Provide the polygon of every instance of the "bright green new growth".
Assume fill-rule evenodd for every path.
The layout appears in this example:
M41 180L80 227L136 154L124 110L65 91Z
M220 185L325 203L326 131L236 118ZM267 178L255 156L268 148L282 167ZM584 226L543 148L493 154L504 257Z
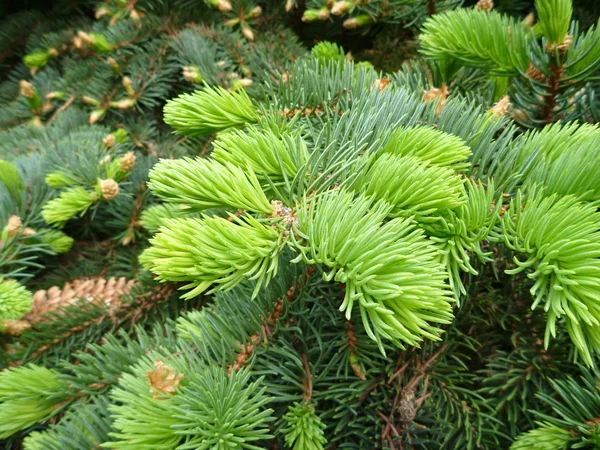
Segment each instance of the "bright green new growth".
M206 217L202 219L167 219L157 235L149 241L153 245L140 256L140 261L162 281L185 281L189 282L183 289L193 289L182 297L191 298L208 289L213 284L217 285L208 292L214 292L221 289L227 290L232 288L246 278L257 279L257 286L255 292L272 277L276 274L278 265L278 254L281 248L279 232L247 215L240 218L232 217L231 221L217 217Z
M283 431L285 434L285 441L288 447L294 450L323 450L328 441L324 436L324 432L325 426L316 414L313 406L306 403L295 403L288 408L288 412L283 417L287 426Z
M157 195L169 202L183 204L195 210L202 210L211 208L228 207L257 212L267 213L271 212L271 205L266 197L254 172L248 168L244 170L227 161L221 163L215 160L182 158L175 160L161 160L150 172L149 188Z
M344 62L346 58L343 48L336 44L331 42L326 41L322 41L314 46L311 50L311 56L316 59L325 62L333 62L337 63Z
M358 304L362 321L369 336L376 341L383 353L382 338L390 340L399 346L406 344L416 346L425 337L435 340L439 339L440 329L430 323L443 324L450 323L453 317L451 304L453 300L445 280L448 276L439 261L437 249L410 220L395 219L385 222L391 211L391 207L383 202L375 203L365 195L354 198L353 194L334 189L310 200L307 208L298 209L299 230L306 241L306 248L302 249L302 257L309 264L321 263L333 269L325 277L345 284L345 298L340 308L350 320L354 305Z
M32 295L26 288L14 280L0 280L0 320L4 320L19 319L29 311L33 302Z
M165 219L171 219L184 217L190 214L189 208L183 205L166 203L168 204L161 204L153 205L143 211L140 217L143 227L152 233L156 233L160 227L164 222Z
M568 431L554 425L546 423L538 423L539 427L519 436L517 440L511 445L510 450L564 450L568 449L574 440Z
M94 202L96 197L80 186L61 192L60 196L51 200L44 205L42 211L42 216L47 223L62 228L68 220L78 215L83 215Z
M155 369L148 361L144 362L134 369L134 374L126 373L121 376L119 386L112 390L111 396L115 403L108 406L114 419L113 427L116 431L109 434L115 441L106 443L103 447L122 450L134 450L144 448L151 448L167 450L174 450L178 445L181 439L172 427L179 422L173 416L174 412L173 395L168 393L163 394L153 390L149 382L148 374ZM173 369L168 366L164 368L169 372Z
M58 254L67 252L72 246L74 242L74 239L60 231L56 230L47 230L41 235L41 239L47 244Z
M0 439L7 438L16 432L48 418L61 410L55 406L65 400L66 383L59 378L59 372L32 364L4 370L0 374Z
M18 204L21 200L21 194L23 187L23 182L21 177L16 167L12 164L4 160L0 160L0 183L4 185L14 202Z
M551 44L559 45L563 43L569 30L573 9L572 0L535 0L535 7L537 11L539 21L538 25L543 35L548 41Z
M465 203L466 199L462 177L456 174L454 170L443 166L431 165L417 157L397 156L393 154L387 153L374 160L358 179L354 189L372 196L376 199L386 202L393 206L389 217L407 217L414 216L417 221L435 220L430 217L444 210L455 208Z
M39 50L28 54L23 57L23 63L31 69L39 69L45 66L49 61L53 57L49 50Z
M523 200L519 191L501 221L504 240L508 247L529 257L523 262L514 257L518 268L507 272L517 273L533 267L534 271L527 276L536 281L530 292L534 297L533 309L543 303L547 321L545 343L547 348L551 337L556 336L556 321L564 317L569 335L587 365L593 365L591 350L600 351L600 216L595 205L582 203L574 196L557 197L556 195L545 197L534 191Z
M456 295L457 300L467 293L462 281L462 272L478 275L478 271L473 266L470 261L472 255L476 256L482 261L492 261L491 253L483 251L480 244L488 238L498 218L499 209L494 207L494 188L491 180L486 188L481 182L468 181L466 185L467 201L455 209L442 214L437 220L425 225L425 229L431 236L431 240L438 244L442 258L449 275L449 282Z
M211 449L224 450L235 448L251 450L262 450L252 442L271 438L268 424L273 420L272 409L264 408L270 399L265 393L266 388L261 386L261 378L250 383L250 372L246 370L234 371L229 375L225 369L219 367L211 366L203 371L190 373L188 377L188 382L180 395L176 396L174 400L175 412L174 416L178 422L173 429L186 440L179 446L177 450L207 450Z
M401 127L394 131L381 150L384 153L388 153L399 156L415 156L436 165L449 167L457 171L463 171L469 168L470 164L467 160L472 154L471 150L462 139L454 135L440 131L430 127L422 126L414 127Z
M229 92L220 87L212 87L206 86L204 90L195 92L191 94L183 94L173 100L168 101L164 108L164 119L166 123L173 127L176 133L191 136L205 136L234 127L238 128L258 120L258 114L250 99L244 90L239 90L235 92Z
M260 177L264 175L276 181L281 181L286 178L293 178L301 167L305 164L308 157L308 151L305 143L300 137L287 133L277 134L269 129L260 129L254 126L250 126L245 130L234 130L220 135L213 143L214 149L211 155L213 159L224 164L228 162L245 170L248 166Z
M526 70L529 63L527 51L531 37L523 24L519 21L494 11L489 12L472 9L459 9L430 17L423 26L423 32L420 37L422 45L422 53L435 60L445 61L450 57L459 59L464 65L485 68L496 75L507 76L515 75Z

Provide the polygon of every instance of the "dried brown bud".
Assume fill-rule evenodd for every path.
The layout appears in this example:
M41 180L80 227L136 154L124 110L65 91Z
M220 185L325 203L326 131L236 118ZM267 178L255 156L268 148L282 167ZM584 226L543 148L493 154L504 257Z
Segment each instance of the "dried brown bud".
M149 385L152 389L152 395L154 398L158 398L162 397L162 394L174 394L181 381L183 374L178 374L175 369L161 361L157 360L155 363L155 369L146 373L146 377Z
M377 79L374 84L373 88L378 88L380 92L384 90L390 83L390 81L388 78L384 77L383 78Z
M415 396L413 391L410 391L403 393L398 406L400 419L404 422L412 422L416 416L417 410L417 406L415 400Z
M508 95L506 95L491 108L490 111L497 118L504 116L507 112L510 105L510 99Z
M491 0L479 0L475 7L476 9L484 11L489 11L493 9L494 5L493 1Z
M10 237L14 236L22 231L22 222L21 218L15 215L11 215L8 219L5 229Z
M26 98L30 99L34 98L36 94L36 90L34 86L29 82L25 80L21 80L19 85L20 87L20 95L21 95Z
M571 45L572 44L573 36L568 34L565 37L565 38L561 44L553 44L548 42L546 45L546 51L549 53L553 53L557 50L560 55L565 54Z
M48 51L48 52L51 56L55 57L59 55L59 51L57 49L53 48L49 48Z
M119 192L119 185L115 180L111 179L104 180L99 180L99 184L101 193L103 200L109 201L113 199L118 196Z
M114 147L116 143L116 139L114 135L113 134L109 134L105 136L103 140L103 144L108 148L112 148Z
M120 171L124 172L128 172L134 167L136 159L135 155L133 151L129 151L131 152L128 152L123 156L119 159L119 165Z
M438 106L435 113L439 113L445 102L449 94L449 91L446 84L444 82L441 88L432 87L428 90L425 90L424 93L423 98L425 102L430 103L428 102L439 100Z
M543 81L547 78L546 77L543 72L541 72L531 61L526 71L526 75L531 79L538 81Z

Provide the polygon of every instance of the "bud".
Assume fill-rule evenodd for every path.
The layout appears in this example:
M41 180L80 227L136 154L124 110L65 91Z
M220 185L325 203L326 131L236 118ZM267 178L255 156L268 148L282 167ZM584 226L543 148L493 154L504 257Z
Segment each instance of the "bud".
M109 201L113 199L118 196L119 192L119 186L117 182L112 179L108 179L104 180L100 180L98 181L101 194L103 200Z
M241 78L243 79L238 79L233 82L231 88L232 92L240 89L247 89L253 82L253 80L248 78Z
M240 19L238 18L232 18L234 19L230 19L225 22L225 26L228 27L233 27L239 24L240 23Z
M360 15L355 17L345 20L343 24L344 28L349 29L356 29L366 25L370 24L372 21L371 17L367 15Z
M99 103L100 102L92 97L85 95L84 94L81 98L84 103L94 106L98 106Z
M109 154L108 154L104 156L102 160L100 160L99 165L102 166L107 164L110 163L111 159L111 155Z
M523 23L528 30L532 28L534 26L535 20L535 16L533 12L530 12L525 18L523 21Z
M493 9L494 5L492 0L479 0L475 7L477 9L483 11L489 11Z
M95 10L95 17L97 20L109 14L111 12L104 6L102 6Z
M334 15L341 15L345 13L349 10L352 5L350 2L346 1L338 1L333 4L333 5L331 9L331 13Z
M257 6L253 8L247 15L248 18L255 18L259 17L262 13L262 8L259 6Z
M330 14L330 13L329 9L325 8L321 8L318 13L318 19L321 20L326 20L329 18Z
M121 243L123 246L127 246L133 239L133 232L131 231L132 232L128 232L124 238L122 239Z
M54 48L50 48L49 50L48 48L48 54L53 57L55 57L59 55L59 51L58 50Z
M202 83L203 79L199 69L195 66L184 66L183 69L182 73L185 80L191 83Z
M104 116L105 111L101 109L99 109L94 111L90 114L89 121L90 124L94 124Z
M226 63L226 62L222 60L220 61L219 61L216 63L217 67L222 68Z
M94 45L94 41L91 35L83 31L78 31L77 36L78 37L82 40L81 41L86 43L90 45Z
M224 12L228 12L232 10L232 5L229 0L215 0L211 2L213 6L217 8L219 11Z
M139 21L143 15L142 13L133 8L132 8L129 14L131 19L135 21Z
M312 9L309 9L305 10L302 17L302 21L306 23L314 22L315 21L319 19L319 10Z
M117 62L114 58L110 57L108 57L107 60L107 62L114 72L119 72L120 70L120 68Z
M78 50L82 50L83 48L83 41L80 37L76 36L73 39L73 46Z
M11 237L21 232L22 230L22 222L21 218L15 215L11 215L13 216L10 216L7 222L5 229L5 230L10 238Z
M45 98L49 100L56 99L61 100L65 98L66 97L66 93L62 91L54 91L47 94L46 94Z
M242 27L242 33L248 40L253 41L254 39L254 34L250 28L246 26L247 27Z
M103 138L103 144L109 149L114 147L116 143L116 139L114 135L113 134L109 134Z
M295 5L295 4L294 0L286 0L285 8L286 12L288 12L292 10Z
M135 155L133 151L129 151L131 152L128 152L123 156L119 159L119 168L121 172L128 172L134 167L136 159Z
M122 84L126 91L129 96L131 96L135 95L135 92L132 85L132 81L130 77L126 76L124 76L122 80Z
M495 117L499 118L505 115L507 112L510 105L510 100L509 95L505 96L493 106L490 110Z
M126 98L128 99L124 99L110 103L111 107L112 107L123 110L128 109L134 106L136 102L136 100L131 98Z
M37 234L35 230L30 227L25 227L27 228L24 228L21 235L24 237L29 237L33 236Z
M20 83L20 95L28 99L32 99L35 98L37 92L36 91L35 87L29 82L25 80L21 80Z

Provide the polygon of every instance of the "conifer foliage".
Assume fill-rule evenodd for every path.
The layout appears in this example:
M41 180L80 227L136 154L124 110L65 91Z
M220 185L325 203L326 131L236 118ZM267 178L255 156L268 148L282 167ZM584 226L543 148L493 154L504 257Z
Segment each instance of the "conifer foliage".
M43 449L371 449L591 449L600 447L600 211L600 160L595 91L600 58L597 28L570 21L582 12L569 0L522 2L480 1L469 7L456 1L328 2L286 2L93 1L95 19L64 5L47 18L30 12L16 14L6 22L29 24L33 31L1 33L0 112L0 441L6 448ZM394 73L383 73L368 62L355 62L338 43L323 41L306 50L289 26L302 34L323 20L339 26L335 15L344 17L343 29L407 26L418 36L420 53Z

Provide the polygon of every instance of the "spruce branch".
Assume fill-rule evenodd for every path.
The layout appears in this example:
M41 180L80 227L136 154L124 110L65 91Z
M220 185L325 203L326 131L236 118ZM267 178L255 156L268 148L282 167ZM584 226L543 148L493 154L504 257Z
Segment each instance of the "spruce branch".
M206 136L234 127L241 127L258 119L258 114L244 90L239 90L235 92L228 92L220 87L207 87L202 91L197 91L192 94L182 94L177 99L168 101L164 109L164 121L174 128L176 133L188 136Z
M177 160L162 160L151 169L149 176L150 180L148 186L156 195L169 202L183 204L195 210L229 207L257 212L267 213L271 212L271 206L263 191L253 170L246 166L245 170L227 161L222 163L216 160L182 158Z
M191 289L183 298L191 298L204 291L213 292L221 289L229 290L246 278L257 279L255 294L263 283L267 283L277 272L278 264L278 255L281 249L280 234L277 230L264 225L250 216L246 215L229 221L220 217L197 219L174 219L166 220L156 236L151 241L152 246L141 255L140 261L162 281L182 281L189 282L181 289Z
M451 297L445 282L446 276L445 270L439 265L436 250L410 220L394 219L388 222L383 221L392 208L384 203L376 203L364 196L356 196L342 190L334 190L308 200L307 207L298 209L299 232L306 241L306 249L301 249L301 257L309 264L320 263L332 269L324 278L346 284L346 296L340 308L350 319L354 304L358 303L363 324L369 336L378 343L380 351L385 352L381 338L389 339L400 347L404 344L417 345L425 337L435 340L439 339L440 329L430 323L444 324L452 320Z

